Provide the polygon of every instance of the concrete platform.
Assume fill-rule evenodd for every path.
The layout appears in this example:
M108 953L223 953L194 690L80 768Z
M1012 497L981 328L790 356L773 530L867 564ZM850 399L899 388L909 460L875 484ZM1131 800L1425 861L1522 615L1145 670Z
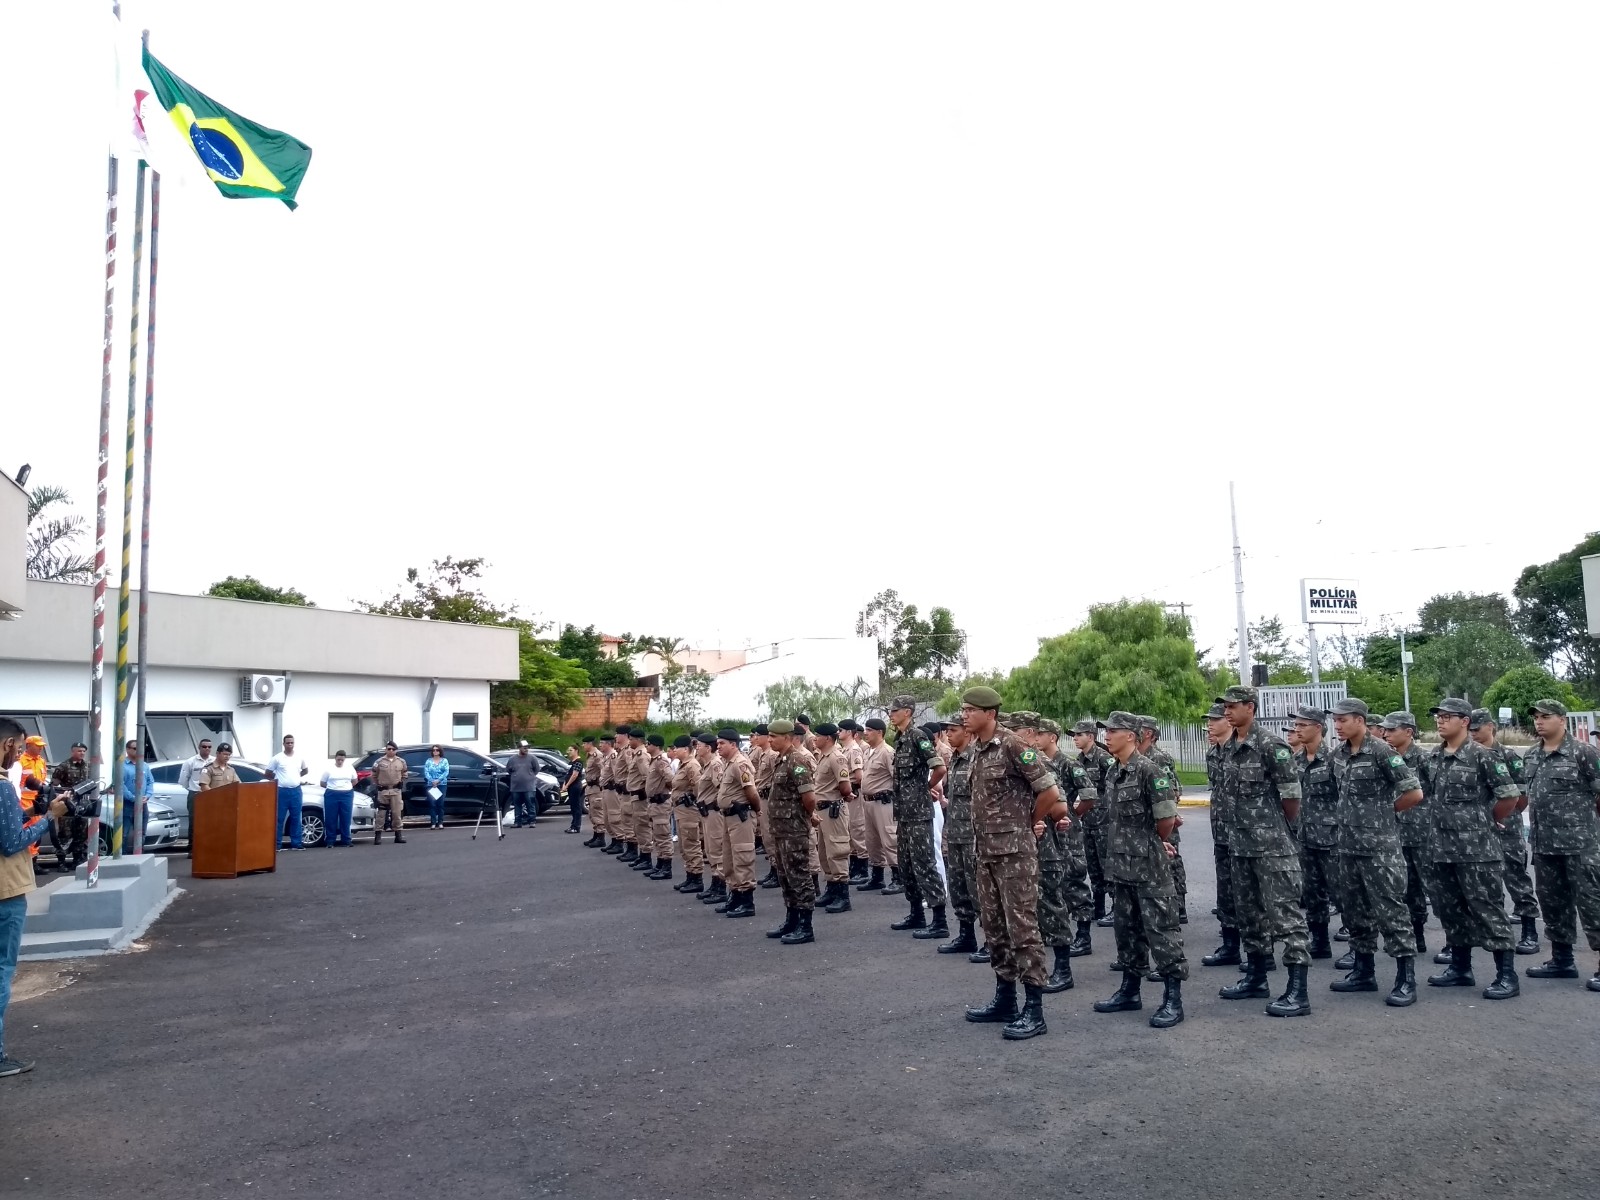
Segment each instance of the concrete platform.
M97 887L89 889L87 867L79 867L72 878L60 878L29 894L20 958L27 960L104 953L122 948L142 934L178 893L177 885L168 878L167 859L153 854L101 860Z

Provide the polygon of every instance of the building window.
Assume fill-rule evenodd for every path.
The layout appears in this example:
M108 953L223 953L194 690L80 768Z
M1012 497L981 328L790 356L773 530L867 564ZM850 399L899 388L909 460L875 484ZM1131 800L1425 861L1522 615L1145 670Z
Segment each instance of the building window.
M56 764L69 758L72 744L76 741L88 742L88 714L81 713L10 713L0 714L18 722L27 736L42 736L46 742L45 753L48 763Z
M452 726L451 737L452 741L475 741L478 737L478 713L453 713L452 718Z
M392 737L393 714L329 714L327 752L330 757L340 749L344 749L353 761L371 751L381 750Z
M148 762L184 761L196 754L200 740L210 740L214 747L224 741L233 745L239 758L244 757L233 730L231 714L195 714L151 713L146 716L147 733L145 751Z

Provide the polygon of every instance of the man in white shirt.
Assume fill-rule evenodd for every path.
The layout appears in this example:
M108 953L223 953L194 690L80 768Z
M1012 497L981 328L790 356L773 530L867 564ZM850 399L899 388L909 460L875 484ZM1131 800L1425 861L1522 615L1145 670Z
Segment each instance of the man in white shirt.
M282 740L282 751L271 758L265 768L274 777L277 788L277 838L281 842L286 817L289 822L290 850L302 850L302 781L310 772L303 759L294 754L295 739L287 734Z
M185 761L180 770L178 782L185 789L187 796L189 823L189 838L192 849L193 838L195 797L201 791L201 781L205 768L213 761L212 744L209 739L204 739L198 745L198 753Z
M346 752L341 749L335 753L333 765L324 771L320 782L324 790L324 847L352 845L351 836L354 785L357 777L355 769L346 762Z

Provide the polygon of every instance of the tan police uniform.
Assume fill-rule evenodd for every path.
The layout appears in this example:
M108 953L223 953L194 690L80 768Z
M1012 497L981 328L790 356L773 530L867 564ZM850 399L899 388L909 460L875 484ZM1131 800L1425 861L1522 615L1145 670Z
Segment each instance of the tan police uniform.
M650 820L652 855L658 865L667 865L672 859L671 795L673 778L670 759L663 750L652 756L647 750L646 785L647 809Z
M717 791L717 803L725 822L725 841L724 876L730 893L748 891L754 888L754 847L757 822L752 817L743 787L755 785L755 770L749 759L741 752L730 760L726 760Z
M842 884L848 880L850 847L849 822L844 793L850 777L845 756L835 746L817 759L813 777L815 781L815 809L813 818L816 829L821 872L829 883Z
M403 796L402 787L408 770L404 759L397 755L392 759L382 754L376 761L372 769L375 793L374 806L374 844L380 843L385 809L391 814L396 841L402 840L403 828Z
M894 868L898 866L896 847L897 826L893 814L895 793L893 748L885 740L875 748L863 745L863 772L862 789L865 814L865 832L869 862L874 868Z
M615 841L622 842L630 840L629 831L624 829L622 820L623 796L620 787L621 774L625 769L625 760L614 744L611 749L604 752L601 770L601 800L604 810L604 818L608 834Z
M240 782L239 777L231 765L219 766L214 759L200 771L197 783L199 791L211 790ZM196 843L198 819L197 808L191 797L190 804L191 825L190 832L190 847Z
M696 788L697 808L705 810L701 818L702 847L705 859L715 880L725 880L725 819L717 805L717 796L724 764L713 750L707 762L701 765L701 772Z
M587 754L584 769L585 791L592 832L598 838L603 838L607 828L604 811L604 801L601 780L604 753L597 746L593 746Z
M629 749L625 784L627 795L625 799L624 822L629 825L631 838L637 845L641 854L649 854L653 841L646 787L648 768L648 759L643 745Z
M848 817L850 856L866 862L869 858L866 837L866 806L861 791L862 772L864 768L864 747L857 736L848 746L840 745L852 783L854 798L848 805Z
M764 803L758 818L758 829L764 846L770 846L770 824L768 808L765 802L769 796L776 765L779 759L777 752L769 747L765 749L753 746L748 757L755 774L755 786Z
M692 752L685 761L680 762L671 782L671 812L677 823L678 841L687 877L700 876L704 869L702 842L702 819L695 802L702 771Z

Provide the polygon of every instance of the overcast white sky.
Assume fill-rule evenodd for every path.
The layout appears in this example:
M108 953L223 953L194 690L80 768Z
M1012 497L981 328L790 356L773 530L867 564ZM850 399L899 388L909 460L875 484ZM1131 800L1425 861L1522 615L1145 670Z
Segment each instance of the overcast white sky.
M493 591L544 617L709 642L849 634L857 608L881 587L956 611L977 667L1011 667L1098 602L1126 595L1189 602L1202 645L1225 646L1234 618L1226 482L1237 479L1250 613L1297 617L1301 575L1358 577L1368 611L1406 615L1436 590L1502 589L1600 524L1590 500L1600 239L1595 5L726 3L438 4L129 0L124 15L172 70L236 110L315 147L296 213L268 201L224 201L206 185L163 189L152 576L158 589L195 592L229 573L252 573L336 608L389 591L407 566L451 553L492 559ZM99 386L108 4L79 0L13 6L6 19L11 127L0 226L10 231L0 321L7 412L22 443L0 446L0 468L64 485L92 515ZM127 328L119 315L115 356L112 543L117 539Z

